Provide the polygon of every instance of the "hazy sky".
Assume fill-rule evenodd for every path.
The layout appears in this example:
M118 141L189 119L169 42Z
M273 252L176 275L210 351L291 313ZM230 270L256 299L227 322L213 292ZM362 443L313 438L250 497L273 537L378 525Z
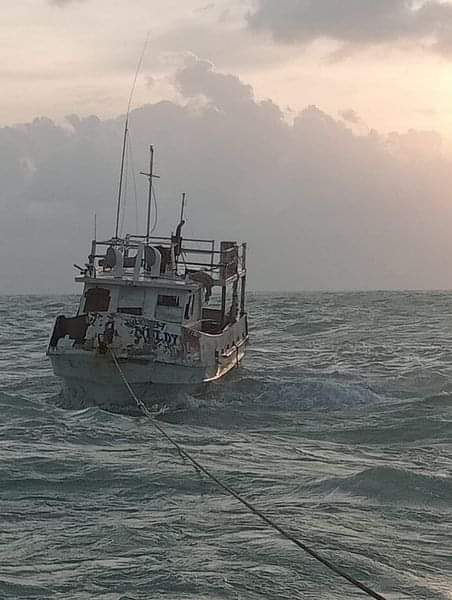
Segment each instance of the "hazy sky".
M312 103L333 115L348 108L356 111L367 125L384 131L411 128L433 128L448 134L452 124L452 112L449 100L452 93L452 6L446 1L392 0L55 0L2 0L0 81L2 92L1 124L27 121L38 115L61 118L70 112L85 114L92 112L102 117L115 115L122 111L132 72L147 32L152 36L137 94L136 102L173 98L175 93L167 79L188 52L209 60L219 69L237 74L253 86L258 98L271 98L282 107L299 110Z
M157 144L162 231L174 223L179 193L185 189L190 197L190 234L229 237L236 235L250 241L251 287L268 289L421 288L452 287L452 3L436 0L101 0L3 0L0 27L1 66L0 135L0 282L2 292L71 290L72 263L84 260L96 211L103 236L111 234L123 118L135 66L148 31L151 38L138 81L131 121L131 147L125 227L131 231L141 219L145 189L137 179L138 207L134 198L132 173L145 168L148 143Z

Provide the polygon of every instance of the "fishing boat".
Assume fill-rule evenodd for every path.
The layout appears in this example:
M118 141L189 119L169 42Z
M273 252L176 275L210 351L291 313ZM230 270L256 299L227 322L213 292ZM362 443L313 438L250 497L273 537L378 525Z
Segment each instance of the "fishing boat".
M122 375L140 398L152 405L161 403L162 391L188 386L194 387L218 380L241 364L248 340L248 329L246 309L246 243L205 239L185 239L183 235L185 199L183 194L179 222L169 237L157 237L151 234L151 214L154 150L151 145L150 173L142 173L149 178L149 194L147 210L147 227L144 234L119 236L119 222L121 190L119 194L115 234L111 239L100 241L93 239L88 260L75 279L83 288L76 315L69 317L60 314L56 319L47 350L55 375L62 379L64 397L79 404L115 408L129 402Z

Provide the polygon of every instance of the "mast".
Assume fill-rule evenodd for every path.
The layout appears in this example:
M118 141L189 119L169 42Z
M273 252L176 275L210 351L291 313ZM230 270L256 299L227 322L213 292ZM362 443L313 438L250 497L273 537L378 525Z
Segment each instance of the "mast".
M141 172L139 173L149 178L149 183L148 199L147 214L146 237L146 245L149 245L151 225L151 212L153 193L153 179L160 177L154 174L154 147L152 144L150 147L150 166L149 173Z
M119 233L119 228L120 216L122 193L122 187L123 183L124 169L126 149L128 130L128 126L129 114L127 114L123 138L123 142L121 162L120 174L118 195L117 204L116 218L115 233L115 237L117 240Z
M154 159L154 147L152 144L150 147L150 159L149 182L149 191L148 198L147 217L146 240L146 245L149 245L150 232L151 224L151 209L152 201L153 181L154 173L153 175Z

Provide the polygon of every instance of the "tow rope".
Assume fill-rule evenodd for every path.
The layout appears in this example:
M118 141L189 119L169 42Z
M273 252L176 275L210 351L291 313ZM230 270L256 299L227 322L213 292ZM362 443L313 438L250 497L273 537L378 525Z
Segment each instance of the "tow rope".
M376 600L387 600L386 598L353 577L329 560L325 558L276 523L248 501L227 484L223 482L219 479L193 457L176 441L170 436L156 419L153 414L146 406L142 400L138 398L127 379L114 352L110 349L113 361L123 382L131 397L144 416L148 417L153 426L171 445L175 447L180 455L191 463L197 471L202 473L224 491L234 498L269 526L306 553L329 569L340 577L346 580L351 584Z

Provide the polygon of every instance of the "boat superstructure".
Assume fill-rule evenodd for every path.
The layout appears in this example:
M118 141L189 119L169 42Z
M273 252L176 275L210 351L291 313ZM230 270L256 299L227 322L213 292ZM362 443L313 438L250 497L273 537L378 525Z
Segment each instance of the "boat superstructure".
M181 233L185 221L181 220L174 235L167 238L133 235L102 241L93 241L87 264L75 280L84 286L76 317L59 316L56 320L47 351L55 372L64 382L65 391L86 404L94 403L111 406L124 397L124 390L112 358L114 353L129 381L143 397L152 397L152 385L194 385L217 380L238 365L244 356L248 335L245 301L246 283L246 245L235 242L197 239L183 239Z

